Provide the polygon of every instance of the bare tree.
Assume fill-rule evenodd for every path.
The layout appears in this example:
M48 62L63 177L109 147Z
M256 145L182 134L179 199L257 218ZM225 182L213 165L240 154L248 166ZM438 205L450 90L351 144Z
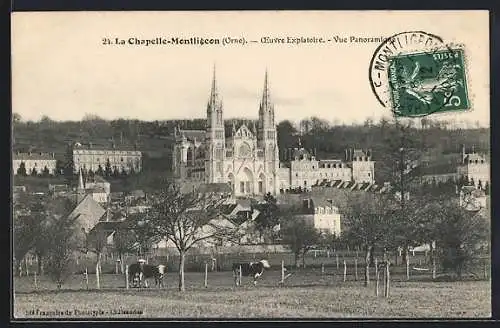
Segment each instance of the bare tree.
M180 188L173 184L171 184L152 197L153 202L151 214L145 224L153 228L153 236L158 240L164 238L168 238L175 246L179 253L179 291L185 291L184 274L185 256L188 251L194 246L205 240L226 239L236 232L234 228L225 226L217 223L215 219L220 215L220 205L226 200L219 195L213 194L202 194L197 192L181 193Z
M113 238L114 249L118 254L120 262L120 272L123 273L124 271L124 260L123 255L127 253L132 252L136 243L135 235L133 231L125 227L118 227L115 231Z
M383 194L376 194L360 192L353 192L349 197L348 205L343 209L345 230L342 237L347 240L361 246L365 249L365 259L366 263L365 272L365 286L368 286L370 281L369 272L369 268L373 258L373 253L374 247L379 246L385 248L391 236L392 222L394 216L395 208L391 196Z
M97 289L101 288L100 287L101 262L103 252L104 252L107 245L107 239L108 233L104 230L102 230L97 227L89 232L86 237L86 252L90 251L91 252L96 254L96 277Z

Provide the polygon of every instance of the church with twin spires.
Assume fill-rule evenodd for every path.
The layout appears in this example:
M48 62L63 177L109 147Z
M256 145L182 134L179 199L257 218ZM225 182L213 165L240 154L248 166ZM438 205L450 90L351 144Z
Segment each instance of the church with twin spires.
M174 176L179 183L185 187L194 187L204 184L220 184L229 185L232 195L238 197L263 195L269 192L274 195L289 189L297 188L306 189L324 180L360 183L370 185L374 183L374 163L371 159L371 150L346 150L346 161L336 159L324 160L317 160L312 152L300 147L287 151L288 155L284 162L280 163L279 151L277 141L277 127L275 119L275 108L271 98L267 70L264 77L264 85L258 109L258 123L232 124L231 131L225 131L222 99L218 90L215 69L214 67L210 93L207 105L207 122L205 130L191 130L175 129L175 142L172 155Z

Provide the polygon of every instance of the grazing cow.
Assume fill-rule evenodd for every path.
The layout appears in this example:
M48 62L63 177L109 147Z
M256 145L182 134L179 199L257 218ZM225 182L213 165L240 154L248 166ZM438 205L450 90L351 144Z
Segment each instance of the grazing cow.
M148 278L154 278L155 282L155 286L159 287L163 287L163 278L165 274L166 270L166 266L161 264L156 266L144 264L143 262L140 262L129 265L129 279L134 287L141 287L143 282L145 287L148 287Z
M241 268L241 276L253 276L254 287L257 283L257 279L263 274L265 268L270 268L270 263L266 260L262 260L258 262L234 263L232 267L233 272L235 281L235 285L239 285L240 266Z

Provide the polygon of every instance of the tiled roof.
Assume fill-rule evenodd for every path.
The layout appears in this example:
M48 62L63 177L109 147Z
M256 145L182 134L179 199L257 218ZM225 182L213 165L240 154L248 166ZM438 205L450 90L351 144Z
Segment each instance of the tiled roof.
M89 230L93 227L106 212L92 197L91 195L86 195L84 198L75 208L70 214L69 217L75 217L80 214L80 218L79 220L86 229Z
M54 160L55 162L54 154L46 153L19 153L15 152L17 153L13 153L12 159L15 160Z
M88 150L109 151L139 151L138 146L134 145L124 144L115 144L114 147L111 143L106 145L97 144L89 143L82 143L76 142L73 146L73 151L78 150Z
M475 161L476 160L480 161L482 160L486 160L484 156L481 155L476 153L471 153L473 154L468 154L466 155L466 159L469 160Z

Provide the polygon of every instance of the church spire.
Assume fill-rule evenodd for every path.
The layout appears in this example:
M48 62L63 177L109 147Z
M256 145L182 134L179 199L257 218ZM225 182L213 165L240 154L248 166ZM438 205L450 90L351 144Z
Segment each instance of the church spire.
M261 109L262 111L269 110L271 106L271 102L270 95L268 80L268 70L266 67L264 82L264 86L261 103Z
M80 167L79 173L78 188L78 190L84 190L84 186L82 170Z
M217 96L217 91L216 74L216 66L214 62L213 69L213 73L211 89L211 99L212 99Z

